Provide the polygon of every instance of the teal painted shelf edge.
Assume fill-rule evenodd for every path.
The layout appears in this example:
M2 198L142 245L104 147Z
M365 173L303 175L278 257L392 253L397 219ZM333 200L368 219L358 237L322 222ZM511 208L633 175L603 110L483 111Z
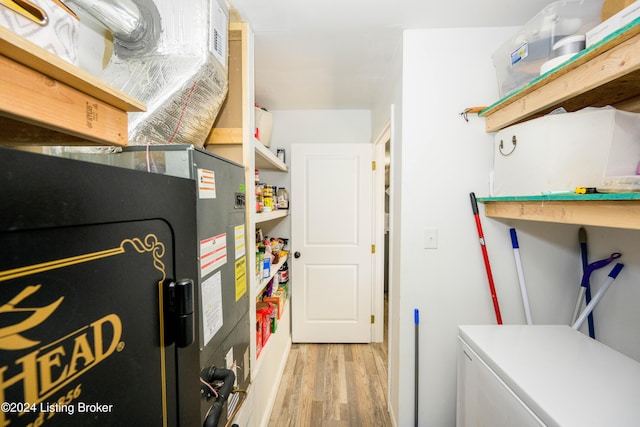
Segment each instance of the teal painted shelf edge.
M640 193L605 193L583 194L576 194L572 192L565 193L561 193L544 195L522 196L511 196L489 197L478 197L477 201L482 203L491 202L517 202L540 201L588 201L592 200L605 201L623 201L640 200Z
M635 19L630 23L609 35L597 43L583 50L568 61L560 65L537 77L512 93L497 101L493 104L487 107L478 113L480 117L484 116L486 112L496 107L501 104L506 103L511 98L516 96L520 93L541 80L565 67L571 63L577 60L581 57L596 49L602 45L618 37L633 27L640 24L640 17Z

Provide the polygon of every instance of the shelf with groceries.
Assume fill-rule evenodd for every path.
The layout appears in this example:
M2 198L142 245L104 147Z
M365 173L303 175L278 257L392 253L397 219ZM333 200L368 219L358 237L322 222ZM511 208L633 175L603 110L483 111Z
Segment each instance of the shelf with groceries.
M255 211L256 224L286 217L289 212L289 194L285 187L280 187L263 182L260 179L259 169L255 169L255 198L256 202Z
M274 279L278 279L278 276L281 269L287 263L288 257L288 251L280 251L280 255L278 260L273 262L273 264L269 261L269 267L265 271L265 262L263 258L257 257L256 277L258 277L257 284L256 295L260 295Z
M289 252L283 249L287 243L286 239L272 238L263 238L259 229L256 238L257 243L256 268L256 280L258 287L255 292L256 298L255 308L256 312L256 325L255 330L256 338L256 365L254 372L259 370L268 348L267 344L272 341L280 341L284 338L277 335L279 322L285 327L288 340L288 329L289 323L287 305L287 301L289 293L289 271L287 263Z

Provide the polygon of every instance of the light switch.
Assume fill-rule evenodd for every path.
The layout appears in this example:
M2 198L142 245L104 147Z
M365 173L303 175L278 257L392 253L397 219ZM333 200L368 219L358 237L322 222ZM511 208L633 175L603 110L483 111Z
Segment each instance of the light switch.
M424 228L424 248L427 249L436 249L438 245L438 230L435 228Z

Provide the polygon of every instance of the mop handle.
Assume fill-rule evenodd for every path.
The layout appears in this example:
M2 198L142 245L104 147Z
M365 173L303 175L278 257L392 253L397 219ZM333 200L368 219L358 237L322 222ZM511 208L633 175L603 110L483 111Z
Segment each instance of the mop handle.
M588 316L593 310L603 296L606 291L616 278L624 266L625 264L617 263L613 268L606 279L601 288L593 297L589 304L585 308L572 327L574 330L578 330L582 325Z
M511 228L510 232L514 254L521 292L525 314L526 320L528 325L533 324L529 301L526 286L519 249L517 234L515 228Z
M580 246L583 271L583 276L588 269L588 252L587 245L588 239L586 229L583 227L579 227L578 238ZM583 303L588 304L591 300L591 293L589 285L585 287L580 286L579 298L576 304L571 324L574 323L578 316ZM595 331L593 313L588 315L588 328L590 337L595 339Z
M570 324L574 324L577 319L580 313L580 309L585 299L586 288L582 286L580 286L579 292L571 322Z
M419 397L419 337L419 311L416 307L414 310L415 334L415 385L414 383L415 390L414 415L414 419L415 427L418 427L418 417L419 413L418 409Z
M494 282L487 250L486 248L484 236L481 223L475 194L471 191L470 196L471 204L479 237L479 241L481 248L486 272L489 284L490 291L496 318L498 326L502 324L502 320Z

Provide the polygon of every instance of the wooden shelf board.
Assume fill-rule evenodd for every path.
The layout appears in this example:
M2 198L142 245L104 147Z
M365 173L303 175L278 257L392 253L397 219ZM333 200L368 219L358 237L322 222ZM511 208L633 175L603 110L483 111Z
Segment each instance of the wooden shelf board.
M477 200L482 203L493 202L536 201L589 201L593 200L606 201L621 201L640 200L640 192L614 193L608 193L604 192L589 194L578 194L574 192L564 192L560 193L535 195L515 196L482 197L478 197Z
M216 128L214 127L209 134L204 144L205 145L222 145L226 144L233 145L238 145L243 143L243 135L242 128Z
M507 126L543 115L562 105L567 111L574 111L589 106L601 106L609 104L623 106L640 95L640 17L627 26L577 55L569 62L535 79L530 83L514 93L480 112L480 116L486 117L486 131L491 132L497 131ZM638 103L631 103L632 108L638 108Z
M139 112L147 110L145 104L112 87L89 73L71 64L48 51L34 44L5 28L0 27L0 55L9 58L18 63L37 71L50 78L58 81L70 87L93 97L105 103L124 111L133 112Z
M493 218L500 218L582 225L587 225L631 229L640 229L640 216L638 212L640 205L640 193L602 194L578 195L570 193L559 195L532 196L522 197L508 197L478 198L478 201L485 204L485 216Z
M26 66L4 56L0 56L0 115L10 119L105 144L127 145L128 135L128 121L127 112L58 81L52 79Z

